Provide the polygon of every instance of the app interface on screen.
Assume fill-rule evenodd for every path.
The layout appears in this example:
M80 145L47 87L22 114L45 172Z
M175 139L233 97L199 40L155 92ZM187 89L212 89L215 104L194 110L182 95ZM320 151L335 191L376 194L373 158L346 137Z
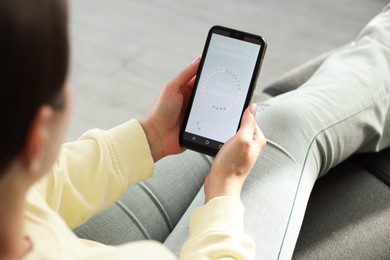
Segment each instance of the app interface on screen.
M212 36L202 71L201 77L199 81L196 95L194 99L191 113L185 131L192 134L204 137L220 142L224 143L234 135L237 129L251 79L260 47L259 45L243 41L217 34L212 34Z

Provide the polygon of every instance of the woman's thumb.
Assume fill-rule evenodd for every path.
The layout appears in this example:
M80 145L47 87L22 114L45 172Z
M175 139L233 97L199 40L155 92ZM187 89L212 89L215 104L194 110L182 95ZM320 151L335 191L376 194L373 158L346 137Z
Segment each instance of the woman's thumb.
M257 105L255 104L251 104L244 112L241 122L240 129L239 131L241 131L245 132L245 135L250 135L251 139L252 138L256 128L256 121L255 117L257 109Z

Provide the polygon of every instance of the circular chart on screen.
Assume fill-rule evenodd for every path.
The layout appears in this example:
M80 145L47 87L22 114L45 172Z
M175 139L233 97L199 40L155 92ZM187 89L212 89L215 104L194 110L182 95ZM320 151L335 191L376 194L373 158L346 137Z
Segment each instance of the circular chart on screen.
M203 82L199 86L203 99L208 106L212 109L216 111L227 111L236 105L237 101L240 100L242 93L242 88L240 80L238 75L234 71L227 68L218 67L205 75Z

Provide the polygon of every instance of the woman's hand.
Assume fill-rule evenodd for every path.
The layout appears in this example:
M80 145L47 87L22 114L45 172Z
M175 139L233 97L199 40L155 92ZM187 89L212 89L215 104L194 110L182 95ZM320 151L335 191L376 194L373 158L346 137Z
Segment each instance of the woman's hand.
M174 78L165 84L149 114L143 119L139 121L144 130L148 140L153 158L155 162L165 156L172 154L176 154L184 151L184 148L181 147L179 143L179 134L183 121L185 112L191 95L196 73L197 73L200 58L197 58L194 62L183 70Z
M232 196L240 198L241 189L244 182L266 143L266 140L258 126L255 119L256 109L256 105L253 104L247 108L243 115L239 131L230 139L225 143L218 153L214 160L210 173L206 178L204 187L205 191L205 201L207 202L215 197L224 196Z

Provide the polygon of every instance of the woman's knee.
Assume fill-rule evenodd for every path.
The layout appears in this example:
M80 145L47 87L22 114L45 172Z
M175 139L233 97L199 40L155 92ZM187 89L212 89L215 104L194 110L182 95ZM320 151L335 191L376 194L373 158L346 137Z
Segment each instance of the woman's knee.
M314 128L313 124L317 117L312 114L313 109L305 103L290 101L286 102L282 101L280 102L275 102L268 104L260 105L260 111L258 114L257 120L260 127L266 136L267 139L272 137L272 139L278 140L288 138L300 139L310 137L310 132Z

